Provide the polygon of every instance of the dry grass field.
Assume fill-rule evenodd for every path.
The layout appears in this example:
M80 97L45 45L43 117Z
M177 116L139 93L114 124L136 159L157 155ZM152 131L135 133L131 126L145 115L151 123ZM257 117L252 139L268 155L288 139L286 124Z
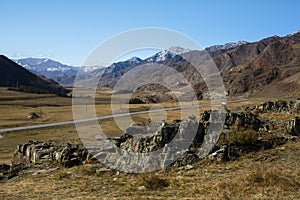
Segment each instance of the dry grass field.
M59 97L55 95L47 94L34 94L12 91L10 91L5 88L0 88L0 129L7 128L42 124L46 124L73 120L72 107L72 98L64 97ZM40 140L46 140L70 142L80 142L80 140L74 125L65 125L56 127L4 133L0 134L6 139L0 141L0 162L8 162L17 145L27 142L29 139ZM98 117L113 114L110 107L112 90L99 90L96 94L95 104L96 113ZM154 116L149 116L149 114L140 114L131 116L134 122L142 124L147 122L149 118L158 116L158 121L160 121L160 115L165 115L168 122L170 122L181 117L180 110L173 110L169 111L151 114ZM104 132L107 136L119 136L124 133L122 132L115 123L114 119L106 119L99 122ZM179 106L179 103L166 102L159 104L162 107L159 107L155 104L130 104L130 112L134 112L165 107L166 108ZM239 110L241 106L250 105L256 105L267 100L265 99L254 98L235 103L228 103L228 108L232 110ZM28 114L32 112L37 113L41 118L33 120L28 119ZM119 108L118 112L126 112L125 105L113 105L117 108ZM190 113L194 114L195 112L193 108L185 110L186 116ZM198 101L199 105L205 105L210 102L206 100ZM204 110L210 109L210 106L204 106L199 109ZM117 94L116 98L124 98L124 94ZM182 105L189 105L188 101ZM229 101L235 99L227 99ZM82 100L83 104L86 101Z
M204 160L194 164L192 169L176 169L169 171L160 171L147 174L127 174L110 171L97 170L97 166L91 165L80 166L67 169L58 167L50 171L44 170L26 171L23 177L12 179L8 182L4 183L0 183L0 195L2 199L58 199L63 197L65 199L288 199L300 199L300 141L290 143L274 149L247 154L234 161L219 163L208 160Z
M50 94L34 94L10 91L5 88L0 88L0 129L5 128L43 124L48 124L58 122L69 121L73 120L72 107L72 98L55 96ZM80 141L74 125L66 125L49 128L12 132L0 134L6 139L0 141L0 162L7 162L10 158L17 145L27 142L29 139L40 140L67 141L71 142L76 141ZM110 90L99 90L96 94L95 104L96 113L98 117L112 114L110 102L112 91ZM124 133L119 129L115 123L114 119L100 120L101 127L107 136L118 136ZM154 104L130 104L130 112L134 112L165 107L166 108L179 106L178 103L167 102L160 104L160 107ZM152 117L158 116L158 121L161 121L159 115L165 115L168 122L170 122L181 117L180 110L173 110L159 113L154 113ZM142 124L147 122L150 117L149 114L140 114L131 116L134 122ZM237 109L237 107L248 104L253 104L263 100L257 99L253 99L252 101L246 102L240 102L237 104L229 104L229 109ZM28 119L28 114L33 112L36 113L41 117L38 119ZM114 105L117 109L119 108L118 112L126 112L125 105ZM203 105L209 103L207 100L199 101L199 105ZM191 109L185 111L186 114L195 113L195 111ZM118 94L116 98L124 98L124 94ZM200 107L201 110L209 109L209 106ZM188 101L187 103L183 103L183 105L189 105Z
M10 91L5 88L0 88L0 129L41 124L48 124L58 122L70 121L73 120L72 107L72 98L64 97L48 94L33 94L14 91ZM27 142L29 139L40 140L46 140L70 142L80 141L74 125L67 125L50 128L36 129L31 130L2 133L1 134L5 139L0 141L0 163L9 161L10 158L17 145ZM101 90L96 93L95 105L96 113L98 117L112 114L110 102L112 91L110 90ZM118 128L113 119L100 120L101 127L107 136L117 136L123 134L123 131ZM130 112L142 111L144 110L155 109L155 104L130 104ZM136 123L145 123L149 118L149 114L140 114L138 115L133 115L132 118ZM170 122L178 118L180 114L178 110L167 111L167 120ZM37 114L41 117L33 120L28 118L28 114L33 112ZM126 112L125 105L115 105L119 112ZM178 103L163 103L162 107L171 107L178 106ZM119 94L116 98L123 98L124 94ZM202 103L207 103L207 101L203 101ZM86 116L89 118L90 114ZM82 102L85 102L83 98Z
M25 170L23 176L14 178L6 182L0 183L0 199L57 199L61 198L68 199L300 199L300 141L296 142L290 142L274 149L251 153L243 156L236 160L222 163L209 160L204 160L194 164L192 169L176 169L169 171L159 171L147 174L126 174L113 171L98 171L99 166L87 165L70 168L55 167L51 170ZM57 122L72 120L72 99L70 98L47 95L28 94L0 88L0 128L14 127ZM81 143L74 124L56 127L13 132L1 133L4 139L0 141L0 163L8 163L13 152L18 144L26 143L29 139L38 140L45 140ZM97 116L111 115L110 100L111 90L97 91L96 100L96 106ZM113 118L100 121L102 129L109 136L115 136L123 133L115 124ZM256 105L264 101L273 99L252 98L240 102L227 104L230 110L239 110L241 106ZM129 106L131 112L151 109L155 104L133 104ZM131 116L136 123L144 123L149 119L149 114L140 114ZM288 119L295 116L280 114L262 114L264 118ZM166 112L167 120L172 121L180 116L179 110ZM41 119L28 120L27 116L31 111L40 115ZM162 103L163 107L175 107L177 103ZM199 101L200 105L208 103L207 101ZM209 109L206 105L202 110ZM119 105L121 110L123 105Z

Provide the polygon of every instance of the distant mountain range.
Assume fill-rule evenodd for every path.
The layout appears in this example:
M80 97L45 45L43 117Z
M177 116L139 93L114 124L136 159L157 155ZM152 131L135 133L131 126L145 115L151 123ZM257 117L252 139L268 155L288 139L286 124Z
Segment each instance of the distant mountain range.
M208 47L205 50L212 58L222 75L227 94L231 96L247 95L248 96L267 96L298 95L300 93L297 89L300 84L300 33L299 31L284 37L274 36L266 38L256 42L252 42L240 41L236 43L230 43ZM78 80L82 86L88 86L91 82L96 81L101 77L98 86L113 88L119 79L127 72L135 67L150 63L158 63L170 66L184 75L188 82L192 85L199 96L205 96L207 89L204 81L201 76L188 62L184 60L181 54L190 55L202 55L202 51L191 50L176 46L161 51L150 57L145 59L134 57L128 60L115 63L105 68L101 67L85 67L80 73ZM67 87L73 85L79 67L68 66L49 59L41 59L29 58L16 60L16 62L32 72L52 79ZM143 88L147 89L156 90L156 86L152 86ZM165 77L171 80L173 77Z
M298 31L284 37L274 36L263 39L259 41L250 43L243 41L235 43L228 43L224 45L218 45L206 48L205 50L211 57L221 73L228 96L237 96L244 95L248 96L267 97L298 96L300 92L298 89L300 85L300 32ZM161 63L171 67L182 73L186 79L194 88L199 98L207 96L207 90L205 82L197 71L192 67L190 63L184 60L181 54L185 54L185 56L201 55L203 51L191 51L177 47L173 47L160 52L147 59L132 63L128 62L120 67L114 65L104 71L100 81L99 86L109 87L112 88L120 78L124 74L137 66L144 64L153 62L157 63ZM159 87L152 86L150 87L144 87L144 89L149 89L154 90ZM167 79L172 80L172 77L164 77ZM183 83L176 83L179 85Z
M80 85L84 86L88 86L91 82L96 81L101 77L100 81L99 86L104 87L112 87L116 82L116 80L129 70L136 66L140 64L153 63L162 63L169 60L173 58L177 55L191 51L192 50L186 49L178 46L174 46L167 49L163 50L144 60L137 57L133 57L127 60L114 63L108 67L98 66L89 66L79 67L66 65L56 61L46 58L31 58L15 59L14 61L18 64L22 66L33 73L40 75L53 80L65 86L73 86L74 80L80 69L80 78L76 79L78 80ZM209 48L216 50L221 49L223 50L235 47L239 45L243 44L243 41L238 43L230 43L223 45L217 45Z
M12 89L25 92L42 93L51 93L59 95L66 95L69 91L54 81L34 74L30 72L16 63L4 56L0 54L0 87L8 87Z
M68 86L72 85L72 80L77 74L80 69L83 73L89 73L98 69L104 68L101 66L87 66L79 67L66 65L56 61L46 58L24 58L22 59L15 59L14 61L18 64L22 66L33 73L52 79L64 85Z
M157 63L162 62L166 60L171 59L176 55L181 53L191 51L178 46L174 46L164 50L144 60L137 57L133 57L127 60L114 63L108 67L98 66L87 66L79 67L66 65L56 61L46 58L31 58L15 59L14 61L18 64L22 66L33 73L52 79L65 86L72 86L74 82L76 76L81 69L79 77L78 79L80 85L87 86L93 81L102 75L101 79L100 86L109 87L113 84L110 80L111 79L110 74L114 76L122 76L128 67L130 69L135 66L141 63Z
M22 66L32 72L46 77L49 78L54 79L57 77L64 77L69 76L76 75L78 68L76 67L65 65L59 62L50 59L44 58L26 58L22 59L14 60L16 63Z
M240 41L235 43L234 42L223 44L225 45L216 45L208 47L204 50L208 51L211 51L226 50L232 49L244 44L248 44L248 42L244 41Z

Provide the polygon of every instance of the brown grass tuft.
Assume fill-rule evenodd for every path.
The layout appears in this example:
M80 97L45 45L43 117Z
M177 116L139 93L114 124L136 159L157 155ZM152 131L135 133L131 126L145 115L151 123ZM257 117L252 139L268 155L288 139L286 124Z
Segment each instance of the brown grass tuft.
M243 131L233 131L225 133L222 133L219 139L218 144L221 145L227 144L246 145L250 145L254 143L258 138L258 133L253 130L247 130Z
M282 188L283 190L290 191L296 191L300 189L300 182L295 177L290 174L282 171L284 170L277 167L271 166L266 167L262 166L258 166L254 168L254 169L246 178L245 180L250 184L256 184L257 186L264 187L274 187L276 186Z
M143 186L145 186L146 189L153 190L157 190L162 189L169 186L170 184L170 182L164 178L162 178L157 175L150 173L140 174L138 181L138 185Z

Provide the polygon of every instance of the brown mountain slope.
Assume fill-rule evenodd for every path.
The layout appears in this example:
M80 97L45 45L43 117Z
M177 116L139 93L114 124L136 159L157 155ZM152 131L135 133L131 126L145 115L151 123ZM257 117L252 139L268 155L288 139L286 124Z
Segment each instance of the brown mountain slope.
M250 95L259 95L268 96L272 93L274 94L270 96L286 95L291 95L295 88L298 83L294 81L286 81L284 80L300 72L300 47L298 43L300 41L290 41L288 36L277 41L269 43L262 52L257 55L252 61L239 65L234 66L227 71L223 71L224 81L229 95L241 95L245 94ZM268 90L272 88L272 92L263 92ZM247 54L243 56L247 58ZM296 91L292 94L296 95Z
M54 81L53 80L44 78L36 75L28 71L3 55L0 55L0 87L10 87L17 90L26 92L41 93L51 93L59 95L64 95L68 93L69 91Z
M231 67L242 65L246 63L250 62L258 56L269 44L279 40L281 38L273 36L275 37L273 37L267 38L258 42L244 44L244 45L237 46L236 48L232 49L214 52L208 51L208 52L213 59L215 63L221 71L226 71L230 70Z
M244 43L233 48L223 49L209 50L214 48L208 48L207 52L210 56L221 73L227 93L229 96L241 96L239 95L268 97L271 96L295 96L300 95L300 91L295 90L299 85L297 79L289 78L300 72L300 31L296 33L282 37L277 36L269 37L253 43ZM179 87L190 83L195 89L197 94L205 94L207 91L207 87L200 74L186 61L180 56L176 56L172 58L164 60L161 64L168 65L184 75L187 81L185 84L177 83ZM111 88L125 73L141 64L147 63L147 59L133 65L128 65L124 68L113 70L104 75L110 80L101 84ZM200 58L208 55L203 51L191 51L184 54L186 56ZM142 87L148 89L155 90L156 87ZM172 80L172 76L165 76L166 79ZM209 67L206 67L209 72ZM198 95L200 97L205 95Z

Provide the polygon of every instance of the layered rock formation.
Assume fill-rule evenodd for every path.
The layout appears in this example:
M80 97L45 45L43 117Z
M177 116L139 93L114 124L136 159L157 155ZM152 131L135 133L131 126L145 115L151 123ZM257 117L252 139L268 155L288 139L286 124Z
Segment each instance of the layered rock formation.
M291 121L286 122L286 129L287 133L288 133L295 136L300 136L300 118L298 117L294 117L296 118L289 120Z
M290 113L288 114L296 113L300 113L300 99L295 100L297 101L285 101L281 100L273 102L271 101L266 102L262 103L259 105L255 106L252 110L254 110L261 113Z
M53 162L59 163L66 167L70 167L83 164L89 160L91 156L85 148L81 145L69 144L70 143L64 144L52 142L45 142L29 140L27 144L18 145L16 150L12 157L12 165L17 165L22 164L26 166L30 166L32 164L41 164L49 162Z

